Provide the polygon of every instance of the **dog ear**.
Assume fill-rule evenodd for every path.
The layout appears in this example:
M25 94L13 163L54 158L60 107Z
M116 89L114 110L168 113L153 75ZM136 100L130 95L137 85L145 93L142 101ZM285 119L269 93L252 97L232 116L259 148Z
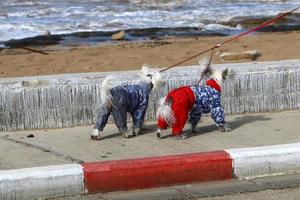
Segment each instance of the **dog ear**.
M222 71L222 77L224 80L228 78L228 75L229 71L227 67L226 69Z
M222 71L222 77L224 80L229 78L233 78L235 74L235 72L229 68L226 68L226 69Z

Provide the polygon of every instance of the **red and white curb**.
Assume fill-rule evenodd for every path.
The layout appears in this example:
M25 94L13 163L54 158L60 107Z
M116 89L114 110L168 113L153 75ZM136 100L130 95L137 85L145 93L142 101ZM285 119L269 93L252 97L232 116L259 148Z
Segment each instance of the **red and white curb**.
M248 148L232 149L226 150L207 152L145 158L110 161L87 163L81 165L75 164L29 168L13 170L0 170L0 199L8 200L13 199L23 199L50 198L62 196L85 194L100 192L122 191L126 190L152 188L157 187L208 181L225 180L235 178L248 178L300 172L300 143L278 145Z

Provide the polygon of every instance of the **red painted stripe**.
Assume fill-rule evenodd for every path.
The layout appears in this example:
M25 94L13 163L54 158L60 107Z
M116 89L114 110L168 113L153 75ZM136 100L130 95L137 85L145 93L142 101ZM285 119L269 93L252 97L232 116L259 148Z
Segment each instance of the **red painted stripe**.
M232 179L232 161L228 153L224 151L215 151L213 152L197 153L146 158L110 161L87 163L82 164L84 170L85 182L85 186L89 194L90 193L101 192L120 191L124 190L149 188L172 185L199 182Z

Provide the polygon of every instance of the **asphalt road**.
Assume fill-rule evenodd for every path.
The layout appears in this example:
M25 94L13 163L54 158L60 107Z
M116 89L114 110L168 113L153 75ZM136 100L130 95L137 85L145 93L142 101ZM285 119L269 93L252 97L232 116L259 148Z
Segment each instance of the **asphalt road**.
M62 198L56 198L52 200L171 200L169 199L178 200L187 200L185 199L194 200L267 200L300 200L300 174L293 174L291 175L285 175L270 177L258 178L250 180L234 180L213 182L167 187L158 188L146 190L140 190L124 192L118 192L102 194L85 195Z
M278 189L274 190L274 189L265 190L257 192L251 192L239 194L235 194L222 196L215 197L201 198L195 198L191 200L299 200L300 198L300 187L291 187L293 188Z

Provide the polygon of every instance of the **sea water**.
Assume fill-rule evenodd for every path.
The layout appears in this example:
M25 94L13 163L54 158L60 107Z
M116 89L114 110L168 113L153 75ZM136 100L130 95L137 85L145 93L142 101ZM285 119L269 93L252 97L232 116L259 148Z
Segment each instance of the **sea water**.
M300 0L0 0L0 42L14 39L18 39L42 35L48 30L53 34L65 34L88 31L92 32L97 31L114 31L131 29L158 28L196 27L203 31L219 31L228 32L242 29L242 27L225 25L229 20L235 17L242 17L249 18L254 17L273 16L277 14L294 8L300 6Z

